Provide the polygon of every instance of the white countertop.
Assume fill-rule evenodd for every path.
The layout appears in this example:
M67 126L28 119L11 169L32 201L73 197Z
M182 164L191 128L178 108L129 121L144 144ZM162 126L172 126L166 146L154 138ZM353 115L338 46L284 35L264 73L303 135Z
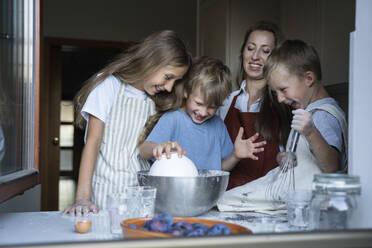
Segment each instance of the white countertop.
M61 212L28 212L6 213L0 213L0 246L5 245L15 245L49 243L72 242L88 241L107 240L121 239L124 237L111 234L109 226L109 219L107 211L101 211L95 215L90 215L92 222L92 227L89 233L82 234L75 232L74 227L76 218L68 216L63 216ZM274 218L277 219L274 224L262 214L243 212L220 212L216 210L212 210L207 213L196 218L201 218L218 220L230 222L244 226L250 229L255 233L270 232L276 232L289 231L284 216Z
M105 226L98 222L99 218L93 219L91 231L85 234L80 234L74 231L75 218L67 216L62 216L62 212L18 212L16 213L0 213L0 245L40 243L72 242L115 239L114 238L109 231L109 225ZM108 228L106 232L102 231L104 228ZM101 213L95 216L102 216L102 210ZM98 230L100 227L101 231Z

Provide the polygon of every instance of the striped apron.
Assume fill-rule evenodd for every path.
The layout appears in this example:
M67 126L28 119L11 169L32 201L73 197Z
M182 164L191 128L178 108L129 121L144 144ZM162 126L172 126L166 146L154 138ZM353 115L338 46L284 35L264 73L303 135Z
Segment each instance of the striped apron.
M105 125L102 141L97 159L92 181L92 202L98 205L100 209L106 209L106 197L109 193L116 192L120 192L124 186L129 186L138 185L137 174L138 170L145 170L149 169L149 163L138 156L138 150L136 146L137 138L142 131L146 121L149 116L155 114L155 104L149 97L145 100L124 96L125 88L125 84L122 82L117 96L111 110L109 118Z

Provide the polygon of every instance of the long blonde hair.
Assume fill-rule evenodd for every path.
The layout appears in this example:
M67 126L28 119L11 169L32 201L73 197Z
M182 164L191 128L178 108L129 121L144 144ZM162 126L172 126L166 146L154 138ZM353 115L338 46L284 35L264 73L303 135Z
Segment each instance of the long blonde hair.
M164 30L152 34L146 38L141 42L130 47L114 61L89 78L86 83L74 98L76 113L76 119L75 124L83 129L85 122L81 114L81 110L90 92L108 76L113 75L119 79L122 83L133 84L147 80L154 73L163 67L169 65L177 67L191 66L191 57L184 42L174 31ZM158 110L164 108L163 104L170 104L174 99L174 91L170 92L163 92L152 97Z

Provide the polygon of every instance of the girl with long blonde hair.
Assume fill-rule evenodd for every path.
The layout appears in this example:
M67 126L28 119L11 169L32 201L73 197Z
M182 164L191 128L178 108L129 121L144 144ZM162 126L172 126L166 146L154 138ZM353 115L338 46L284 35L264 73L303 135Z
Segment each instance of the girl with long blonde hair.
M125 186L137 185L136 172L149 167L147 161L139 159L136 142L139 135L148 117L154 114L157 109L161 111L170 107L176 99L173 88L187 72L191 62L191 57L183 41L175 32L166 30L152 34L141 42L130 47L124 54L91 77L75 97L76 111L77 115L76 124L82 128L86 122L85 144L80 164L79 176L76 195L75 204L65 210L63 214L78 215L85 215L90 211L97 212L99 207L105 209L107 193L117 192Z

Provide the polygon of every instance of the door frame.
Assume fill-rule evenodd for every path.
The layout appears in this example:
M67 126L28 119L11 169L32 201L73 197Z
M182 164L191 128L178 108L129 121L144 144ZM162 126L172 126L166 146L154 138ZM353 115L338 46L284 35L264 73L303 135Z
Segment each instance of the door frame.
M52 37L42 37L41 56L40 91L40 152L39 156L40 168L41 194L41 211L54 211L58 210L59 197L60 155L59 145L55 145L54 137L59 138L60 112L60 107L62 83L62 74L61 51L63 46L71 46L79 48L92 48L114 50L124 50L135 42L126 42L106 41L75 39Z

